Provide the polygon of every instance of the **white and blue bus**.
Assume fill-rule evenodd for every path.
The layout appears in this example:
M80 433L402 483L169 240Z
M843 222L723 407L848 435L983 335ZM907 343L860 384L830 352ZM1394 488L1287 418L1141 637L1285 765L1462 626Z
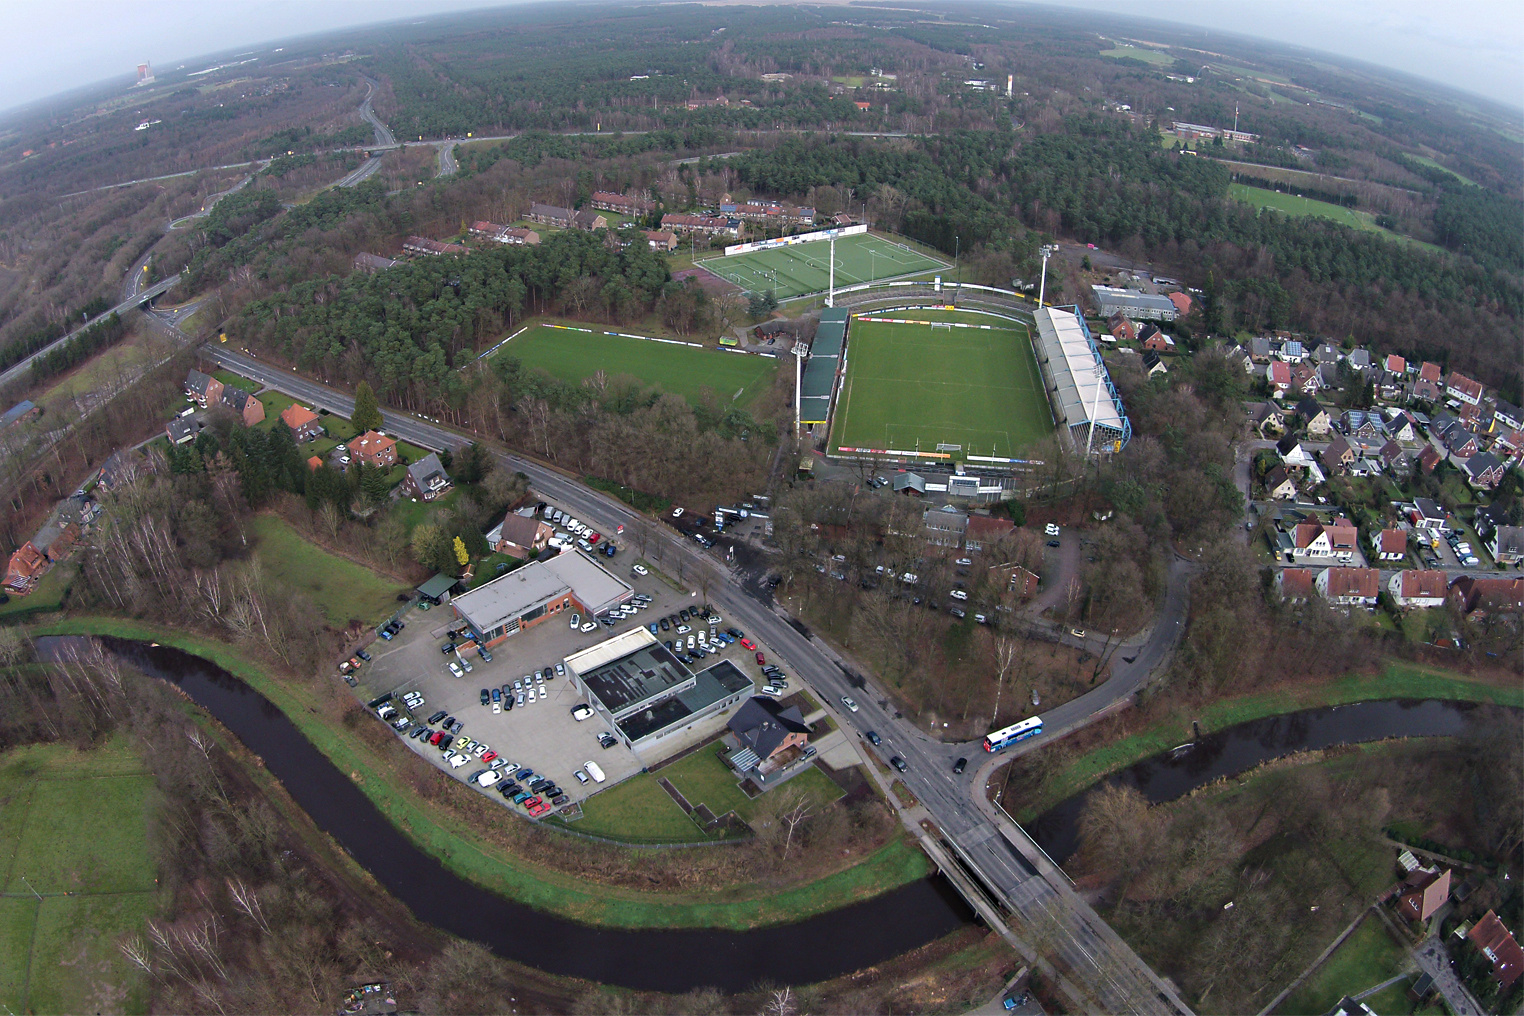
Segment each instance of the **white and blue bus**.
M984 749L989 752L998 752L1022 740L1041 734L1043 729L1042 717L1032 717L988 734L984 740Z

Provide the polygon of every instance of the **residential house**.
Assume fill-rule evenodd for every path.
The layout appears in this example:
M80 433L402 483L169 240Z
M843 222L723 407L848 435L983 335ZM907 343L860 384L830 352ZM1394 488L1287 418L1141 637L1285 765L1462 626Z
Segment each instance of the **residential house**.
M46 571L49 566L47 558L29 541L13 552L8 561L6 573L3 583L4 589L14 594L23 595L31 592L36 582Z
M606 191L594 191L589 199L589 204L596 209L630 215L640 215L652 211L655 205L648 200Z
M677 235L669 230L645 230L644 234L651 249L670 252L677 248Z
M561 228L570 228L574 226L575 213L572 209L532 202L527 218L532 221Z
M401 487L403 494L416 500L433 501L444 495L452 485L437 455L432 452L408 467L404 476Z
M1400 375L1404 375L1407 370L1407 364L1404 358L1395 354L1390 354L1384 358L1383 369L1389 374Z
M461 244L443 242L416 235L411 235L403 242L403 250L407 253L420 256L461 255L469 253L469 248Z
M1441 533L1446 532L1450 529L1447 513L1434 500L1427 498L1415 498L1412 514L1412 522L1416 528Z
M1256 404L1250 411L1250 421L1262 436L1267 430L1282 431L1285 426L1285 415L1279 406L1272 402L1267 401Z
M1176 349L1176 344L1173 338L1165 333L1154 323L1150 322L1145 325L1138 335L1144 349L1160 353L1173 353Z
M1356 463L1357 455L1343 435L1335 435L1327 446L1320 454L1325 467L1333 474L1344 474Z
M1467 934L1468 938L1493 964L1493 975L1504 989L1509 988L1524 972L1524 951L1504 925L1493 910L1489 909L1484 916L1475 923Z
M202 372L193 369L188 372L183 388L187 397L194 400L203 408L216 404L220 398L224 387L222 382Z
M1250 340L1250 354L1253 361L1257 363L1269 363L1272 358L1271 340L1267 337L1255 337Z
M1504 428L1496 437L1490 450L1504 462L1506 467L1511 468L1524 460L1524 432Z
M143 459L133 451L124 449L112 453L102 464L98 477L98 486L107 491L113 491L131 483L146 467Z
M520 245L539 245L541 236L535 231L518 227L512 227L485 221L476 221L470 228L470 233L474 236L500 243Z
M1380 574L1376 569L1352 567L1328 567L1319 572L1316 581L1317 592L1331 604L1346 606L1374 606L1377 600L1380 583Z
M201 430L205 428L205 424L199 414L194 416L184 417L178 417L168 422L165 428L168 438L172 445L182 445L194 440Z
M736 758L732 760L738 769L746 771L781 755L790 748L802 749L807 743L810 729L804 722L799 708L794 705L785 707L777 700L757 695L746 701L727 722L727 727L740 743L742 749L754 755L757 761L746 765Z
M1193 305L1192 297L1188 294L1183 292L1172 292L1167 295L1171 302L1175 304L1178 316L1183 318L1190 313Z
M1451 872L1447 869L1441 871L1421 868L1407 874L1404 883L1404 887L1399 899L1397 909L1411 920L1422 923L1432 917L1449 898L1451 882Z
M576 228L589 232L607 229L608 221L604 216L590 211L576 211L573 216L573 223Z
M1479 489L1494 489L1502 479L1504 472L1504 466L1491 452L1481 452L1464 460L1459 466L1471 485Z
M1511 525L1509 510L1501 504L1495 502L1477 509L1473 518L1473 525L1479 537L1485 538L1491 536L1495 529L1501 526Z
M35 418L41 414L42 409L29 400L22 400L13 406L0 416L0 431L14 424Z
M1493 415L1493 429L1499 429L1503 427L1516 431L1524 430L1524 410L1501 399L1497 399L1494 406Z
M1461 576L1453 581L1450 586L1449 597L1463 613L1470 614L1479 610L1496 613L1518 613L1524 610L1524 578L1478 578L1470 576Z
M1168 373L1168 369L1157 352L1146 350L1142 356L1142 364L1146 375L1150 377L1160 374Z
M1347 355L1346 360L1352 368L1362 373L1369 371L1372 366L1372 360L1369 351L1363 347L1357 347Z
M1425 444L1418 457L1418 462L1423 474L1427 475L1433 471L1442 460L1440 453L1430 444Z
M1286 568L1278 571L1275 580L1277 588L1283 600L1290 602L1304 602L1310 600L1315 590L1314 570L1303 568Z
M314 455L305 460L309 470L314 472L322 468L323 460L321 456Z
M1137 339L1137 332L1136 327L1130 319L1119 310L1108 319L1108 332L1119 341L1130 341Z
M1391 528L1385 528L1378 534L1374 543L1378 558L1382 561L1401 561L1405 559L1407 552L1407 532L1401 529Z
M350 452L357 461L371 467L380 468L389 468L398 462L397 440L374 430L370 430L349 443Z
M955 548L960 545L969 521L968 514L950 505L945 505L941 507L927 510L923 516L923 537L933 546Z
M1429 402L1438 402L1444 396L1444 384L1442 378L1442 370L1439 364L1425 361L1422 365L1414 385L1412 395L1414 399Z
M1506 525L1493 526L1489 536L1485 537L1487 547L1494 561L1500 565L1510 565L1524 562L1524 528Z
M23 595L32 591L36 582L52 566L68 554L81 534L77 523L55 512L28 542L11 555L3 585L12 591Z
M1387 373L1383 372L1377 387L1377 396L1384 401L1393 401L1402 397L1406 389L1406 375Z
M990 571L1009 571L1007 587L1010 592L1016 595L1023 601L1029 600L1037 595L1039 584L1039 576L1025 567L1015 564L994 565Z
M324 430L319 415L306 407L294 403L280 414L282 422L291 430L294 441L298 443L315 439L323 434Z
M1305 430L1309 436L1325 436L1331 431L1331 421L1327 412L1315 399L1308 396L1299 400L1295 411Z
M1385 468L1392 470L1401 470L1407 463L1407 452L1394 440L1390 440L1379 450L1378 457Z
M1297 497L1298 492L1295 482L1284 464L1278 464L1265 476L1265 486L1266 496L1275 500L1293 500Z
M1333 560L1346 565L1354 560L1357 551L1358 533L1355 527L1347 521L1340 519L1325 525L1314 523L1301 523L1295 526L1292 535L1292 560L1299 562L1317 562Z
M1314 394L1323 387L1323 381L1319 366L1304 362L1294 366L1292 370L1292 390L1308 395Z
M544 550L555 531L551 525L537 518L509 513L485 538L495 552L508 554L521 559Z
M1254 364L1251 356L1246 348L1241 345L1235 345L1224 352L1224 356L1231 362L1241 364L1247 374L1253 375L1254 371Z
M1351 438L1351 444L1368 445L1377 447L1388 439L1385 424L1380 415L1374 412L1358 410L1346 410L1340 418L1339 429Z
M668 213L663 215L660 225L662 229L677 232L697 232L712 235L724 233L734 235L738 229L728 218L678 213Z
M1390 412L1385 421L1385 428L1388 436L1399 442L1406 443L1415 442L1419 437L1419 431L1416 418L1408 410L1398 409Z
M265 416L264 405L256 397L240 388L232 386L223 386L219 400L219 404L233 412L247 428L263 421Z
M1275 360L1268 365L1266 375L1268 383L1274 395L1284 395L1290 390L1292 383L1292 374L1290 366L1286 362L1279 360Z
M1457 372L1452 372L1446 382L1446 394L1462 403L1474 406L1479 405L1484 393L1483 385Z
M1313 360L1321 365L1337 364L1342 357L1338 349L1327 342L1323 342L1316 347L1313 353Z
M1276 355L1285 362L1294 364L1303 362L1308 355L1305 347L1301 341L1294 339L1284 338Z
M1015 525L1011 520L987 515L973 514L969 516L964 533L964 549L971 553L980 552L990 548L1000 540L1015 531Z
M1388 590L1394 602L1402 609L1442 607L1449 592L1448 578L1444 570L1429 570L1405 569L1394 574L1388 582Z
M1288 466L1305 466L1313 461L1311 456L1303 448L1299 439L1294 435L1288 433L1277 442L1276 449L1282 460Z
M365 252L356 255L353 261L354 270L368 274L372 274L399 266L404 262Z

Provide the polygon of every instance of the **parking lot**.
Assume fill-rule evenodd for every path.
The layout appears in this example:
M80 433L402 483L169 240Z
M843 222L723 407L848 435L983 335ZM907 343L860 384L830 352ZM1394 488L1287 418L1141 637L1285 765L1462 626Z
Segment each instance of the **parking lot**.
M609 566L654 602L630 618L585 634L571 626L571 617L559 616L514 635L490 649L490 663L472 651L441 652L458 620L447 604L427 611L414 608L405 617L406 627L391 641L378 640L367 647L373 658L359 673L356 694L367 704L387 694L399 699L408 692L421 692L424 704L409 711L418 725L442 710L463 724L457 738L484 742L507 761L549 778L574 804L633 775L658 760L642 758L619 741L605 749L598 739L609 728L599 715L578 722L571 709L585 699L576 693L567 677L553 670L566 657L618 634L698 605L697 596L676 589L657 574L639 575L632 570L636 555L627 550ZM492 705L481 705L481 692L528 680L546 697L494 713ZM477 757L454 769L438 749L400 732L411 749L462 780L486 767ZM721 654L762 685L753 653L736 643ZM573 774L592 759L607 777L603 784L579 783ZM724 725L723 717L692 731L695 743ZM482 791L508 807L520 810L494 788ZM451 662L472 668L457 679L448 668ZM718 662L712 655L692 666L697 671ZM659 639L676 639L675 631L658 631ZM529 675L553 671L543 683ZM667 754L683 746L665 745Z

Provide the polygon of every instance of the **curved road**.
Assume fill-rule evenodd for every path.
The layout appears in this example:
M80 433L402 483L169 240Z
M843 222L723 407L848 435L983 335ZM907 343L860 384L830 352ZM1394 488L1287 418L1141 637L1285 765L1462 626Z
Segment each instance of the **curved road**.
M501 453L501 464L526 474L536 490L608 532L618 525L646 524L654 536L645 556L692 588L707 586L709 600L741 627L755 631L792 670L817 692L840 727L860 733L873 729L884 737L883 753L902 755L910 767L903 777L943 834L1002 903L1044 934L1044 945L1064 960L1070 977L1085 982L1104 1012L1189 1013L1189 1009L1073 891L1066 878L1022 831L986 800L985 779L997 760L992 758L959 777L950 771L956 757L983 758L980 742L946 744L935 740L895 714L889 699L849 673L830 649L798 626L779 608L768 606L741 588L741 578L684 536L541 464ZM1018 753L1029 751L1118 708L1162 666L1175 646L1185 618L1190 563L1173 561L1165 601L1151 631L1119 650L1111 679L1082 697L1048 712L1045 735L1023 743ZM344 417L353 412L353 399L320 383L222 346L206 346L204 355L240 374ZM435 449L463 447L468 439L414 417L383 411L386 431L413 444ZM860 703L858 713L836 707L841 696L850 694Z

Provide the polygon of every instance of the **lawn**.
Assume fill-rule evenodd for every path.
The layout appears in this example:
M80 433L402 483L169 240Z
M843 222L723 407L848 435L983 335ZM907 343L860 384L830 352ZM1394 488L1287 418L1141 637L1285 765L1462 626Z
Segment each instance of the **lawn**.
M125 961L115 946L120 935L139 929L158 907L157 884L146 844L154 781L123 739L84 753L59 744L26 746L0 754L0 862L6 894L0 901L0 1002L8 1012L146 1012L148 985Z
M212 372L212 376L226 386L237 387L250 393L259 392L263 385L226 369L219 369Z
M14 616L35 613L41 613L60 609L65 595L77 571L76 559L70 559L56 565L47 572L30 594L23 596L11 595L8 603L0 604L0 617Z
M307 685L274 679L234 646L171 629L115 618L77 616L33 631L34 636L49 634L105 634L141 640L153 640L206 658L243 680L272 701L342 771L353 773L357 784L381 812L421 848L456 873L484 888L536 908L593 924L650 928L717 927L738 930L792 922L872 897L924 877L928 870L926 857L903 835L845 868L786 890L759 883L727 886L719 890L686 894L654 893L592 885L573 874L541 867L506 853L459 820L458 813L411 790L407 774L355 733L323 722L319 699Z
M341 626L354 618L368 624L386 617L393 611L401 585L362 566L331 554L305 540L284 521L274 516L262 515L254 519L250 528L257 541L256 554L265 569L284 583L311 596L332 625Z
M928 324L893 324L854 319L848 331L846 383L839 397L830 445L834 449L915 450L935 453L938 444L960 445L963 454L1013 456L1053 431L1052 417L1027 329L987 316L983 321L997 326L989 330L971 327L934 328ZM895 311L891 316L905 320L932 320L927 311Z
M497 355L513 356L527 366L576 384L600 371L609 377L624 374L698 404L704 390L711 390L721 403L733 402L744 410L772 387L778 364L776 359L610 334L581 327L561 327L544 324L533 326L503 346Z
M1331 1011L1343 995L1355 995L1367 990L1402 972L1406 965L1406 953L1392 938L1379 918L1370 914L1323 964L1275 1011L1282 1016L1313 1016Z
M1390 239L1418 246L1435 253L1443 253L1443 248L1392 232L1377 225L1372 214L1328 202L1320 201L1269 189L1234 183L1230 185L1230 196L1260 208L1270 208L1288 215L1322 217L1359 230L1378 233Z
M660 771L659 775L666 778L694 807L703 804L717 817L733 811L744 820L750 820L764 799L751 800L740 790L736 776L711 748L705 748ZM785 786L790 790L804 789L822 806L841 797L841 790L816 768L812 768L788 781Z
M773 291L778 300L827 291L830 284L830 240L818 240L804 243L703 260L701 267L749 292ZM842 238L835 242L835 284L838 288L865 282L898 278L948 267L945 262L894 241L865 233Z
M1165 66L1175 64L1175 59L1167 54L1157 50L1136 47L1124 44L1120 44L1113 48L1100 51L1099 56L1117 59L1133 59L1157 66Z

